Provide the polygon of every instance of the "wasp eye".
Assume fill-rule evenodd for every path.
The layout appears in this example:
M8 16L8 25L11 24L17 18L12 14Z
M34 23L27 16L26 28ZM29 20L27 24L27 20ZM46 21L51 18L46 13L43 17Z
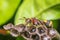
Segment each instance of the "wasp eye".
M39 34L40 33L41 34L45 32L40 26L38 29Z
M38 35L36 33L34 36L33 34L31 38L34 40L39 40L40 39Z

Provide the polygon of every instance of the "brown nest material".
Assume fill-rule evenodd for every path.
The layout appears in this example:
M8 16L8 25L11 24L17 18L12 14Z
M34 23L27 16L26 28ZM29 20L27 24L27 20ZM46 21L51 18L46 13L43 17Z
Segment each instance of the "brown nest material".
M39 20L35 18L28 18L26 19L24 24L19 24L15 26L12 24L11 23L3 26L4 29L9 31L11 35L15 37L19 36L23 36L26 40L52 40L52 38L56 37L57 31L53 28L52 21L48 20Z

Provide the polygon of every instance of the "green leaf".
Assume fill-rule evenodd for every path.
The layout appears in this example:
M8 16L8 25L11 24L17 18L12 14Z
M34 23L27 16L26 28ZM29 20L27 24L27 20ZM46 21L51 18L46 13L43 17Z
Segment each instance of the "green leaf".
M44 19L47 20L45 19L49 20L53 20L60 19L60 4L58 5L57 5L51 8L46 10L47 11L42 12L40 17L42 18L40 19Z
M53 28L57 29L59 24L58 21L59 20L52 20L53 24Z
M25 40L22 36L18 36L16 40Z
M6 22L12 17L16 10L16 9L20 2L20 0L0 0L0 25L4 24Z
M37 10L38 8L40 12L45 10L51 7L60 3L60 0L36 0L37 8Z

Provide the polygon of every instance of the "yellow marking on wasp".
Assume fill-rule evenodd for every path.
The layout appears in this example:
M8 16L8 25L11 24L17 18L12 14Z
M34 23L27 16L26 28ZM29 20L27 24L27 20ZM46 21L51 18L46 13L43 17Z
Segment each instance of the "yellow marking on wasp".
M49 26L52 26L52 21L50 21Z
M48 20L44 20L45 24L47 21Z

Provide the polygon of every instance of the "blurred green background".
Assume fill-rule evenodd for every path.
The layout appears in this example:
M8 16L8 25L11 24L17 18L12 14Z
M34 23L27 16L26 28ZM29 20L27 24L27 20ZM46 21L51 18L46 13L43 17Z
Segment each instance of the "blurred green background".
M29 16L29 18L34 17L35 17L41 20L52 20L53 21L53 25L56 30L60 33L60 0L1 0L0 3L0 29L3 29L3 25L10 23L14 24L15 25L21 23L21 20L18 19L24 17L28 18ZM23 40L23 38L21 37L16 37L18 38L14 37L13 37L10 35L4 35L0 34L0 40ZM7 2L7 5L9 6L6 6L5 2ZM3 7L3 5L4 5L4 6ZM7 8L4 8L5 7ZM32 11L33 11L33 12L32 13ZM28 16L26 16L26 15L27 15ZM22 22L23 22L23 21L22 20Z

